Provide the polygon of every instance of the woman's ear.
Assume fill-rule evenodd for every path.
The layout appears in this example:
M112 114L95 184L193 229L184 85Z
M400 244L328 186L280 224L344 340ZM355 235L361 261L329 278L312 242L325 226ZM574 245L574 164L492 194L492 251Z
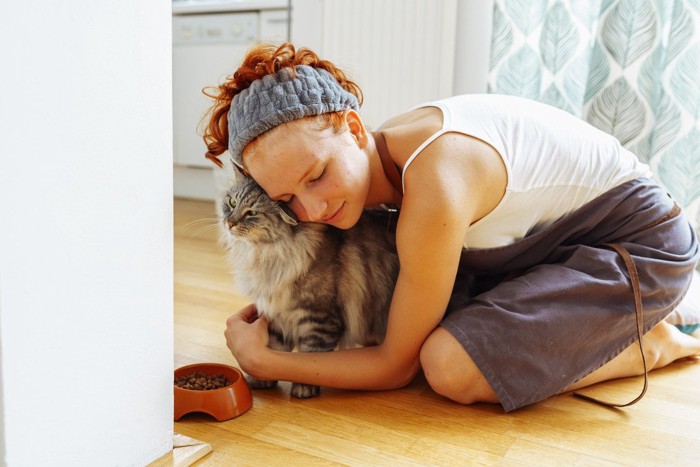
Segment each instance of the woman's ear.
M350 132L357 142L360 148L366 147L368 139L367 131L359 114L355 110L351 109L346 111L345 116L345 120L347 125Z

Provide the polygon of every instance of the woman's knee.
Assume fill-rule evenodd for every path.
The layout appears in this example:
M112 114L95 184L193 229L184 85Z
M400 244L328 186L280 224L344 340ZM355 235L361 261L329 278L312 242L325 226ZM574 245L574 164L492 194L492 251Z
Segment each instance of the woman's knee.
M439 327L428 337L421 350L420 359L422 368L429 384L436 393L463 404L470 404L476 402L498 402L497 397L472 359L460 343L445 328Z

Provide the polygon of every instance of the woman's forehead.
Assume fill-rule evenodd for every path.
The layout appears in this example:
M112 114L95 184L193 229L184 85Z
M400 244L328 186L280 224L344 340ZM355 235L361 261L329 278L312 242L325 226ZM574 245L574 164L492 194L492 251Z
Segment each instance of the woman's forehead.
M304 138L304 132L284 131L276 132L277 128L257 141L250 152L244 155L247 169L256 181L263 187L270 197L275 198L294 193L296 185L301 182L315 166L318 161L316 154L308 138Z
M273 167L280 167L287 171L298 168L301 165L313 162L314 156L314 152L309 140L302 134L298 132L280 132L278 133L271 133L258 140L246 161L251 172L254 172L256 167L269 170Z
M309 125L305 125L300 121L295 121L280 125L262 134L257 138L249 146L256 155L259 153L276 157L280 154L284 154L289 148L301 148L309 145L310 141L315 135L307 129Z

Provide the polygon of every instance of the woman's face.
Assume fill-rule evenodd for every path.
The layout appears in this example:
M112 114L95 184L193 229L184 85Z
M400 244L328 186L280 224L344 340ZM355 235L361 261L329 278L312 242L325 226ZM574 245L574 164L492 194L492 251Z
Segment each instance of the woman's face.
M301 221L320 222L344 229L352 227L360 217L368 194L370 177L368 156L361 148L355 134L362 125L349 125L348 129L338 133L332 128L319 129L319 122L313 118L306 118L281 125L261 135L244 153L246 166L251 175L272 199L286 202Z

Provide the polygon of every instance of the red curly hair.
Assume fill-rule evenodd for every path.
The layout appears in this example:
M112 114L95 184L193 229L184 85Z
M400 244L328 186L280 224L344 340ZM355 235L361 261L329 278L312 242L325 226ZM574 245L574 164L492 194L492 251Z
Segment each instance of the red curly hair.
M293 74L296 65L306 65L319 69L323 69L330 73L344 89L356 96L361 106L363 99L362 92L358 85L349 79L344 72L329 61L321 60L316 53L306 48L296 49L291 43L285 42L278 46L263 44L252 47L247 53L238 69L219 86L203 88L202 92L215 101L203 120L209 119L205 127L202 135L208 150L204 156L220 167L224 167L218 157L228 149L229 137L227 118L232 100L239 93L250 86L252 82L270 74L274 74L282 68L291 68ZM324 119L325 128L332 126L337 132L344 127L343 112L332 112L318 116Z

